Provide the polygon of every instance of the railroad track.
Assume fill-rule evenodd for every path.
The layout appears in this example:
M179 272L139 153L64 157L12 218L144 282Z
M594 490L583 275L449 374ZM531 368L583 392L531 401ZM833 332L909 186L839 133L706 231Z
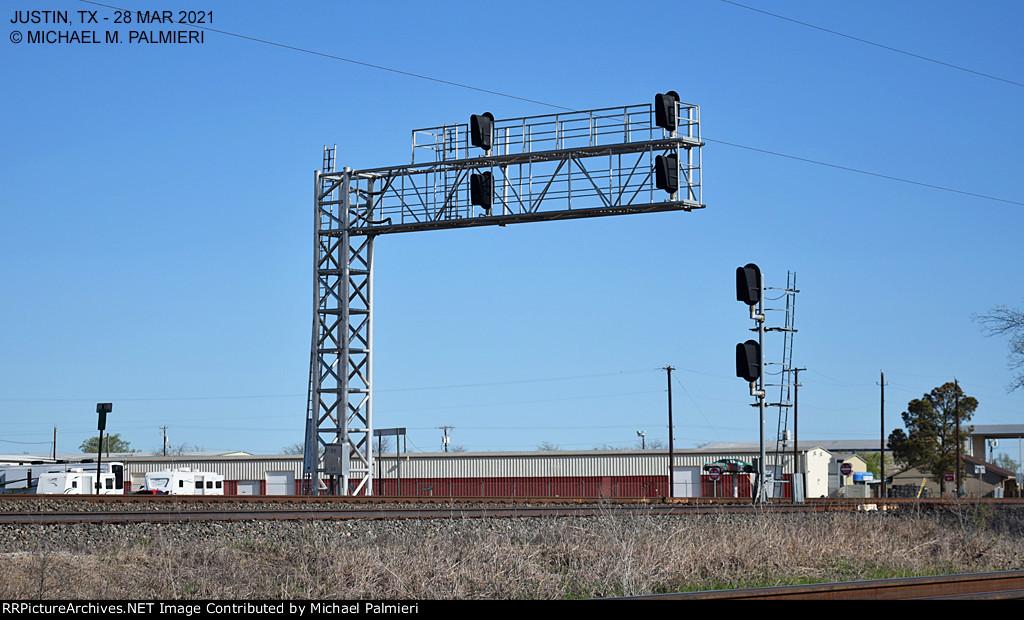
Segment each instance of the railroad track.
M328 506L294 509L263 508L222 510L190 509L92 511L0 512L0 524L131 523L278 520L408 519L413 518L522 518L618 515L633 514L651 516L732 512L750 512L758 509L749 505L738 505L729 507L700 505L674 506L619 505L613 507L594 505L544 505L540 506L490 505L486 506L428 506L367 508L363 507L345 508ZM808 508L800 508L799 512L808 512Z
M883 504L863 500L811 501L803 504L781 503L754 506L749 500L620 500L604 501L576 498L480 498L446 499L441 498L252 496L30 496L2 495L0 501L0 524L97 523L275 520L322 520L406 518L462 518L588 516L639 514L651 516L695 514L794 513L879 510L942 509L952 507L957 502L933 500L928 502L888 500ZM994 500L986 503L1002 506L1022 505L1012 500ZM15 503L4 500L22 500L16 510L3 510ZM976 506L977 500L958 504L961 508Z
M751 498L662 498L658 497L638 498L552 497L476 497L378 496L226 495L78 495L0 494L0 511L6 503L15 501L42 503L57 501L77 502L83 505L96 504L144 504L158 506L169 503L230 504L376 505L417 504L431 505L490 504L538 505L549 504L572 504L612 506L621 505L722 506L752 506ZM886 499L812 498L801 504L794 504L788 499L782 498L757 507L761 509L782 510L798 508L811 508L815 510L877 509L881 510L912 506L921 509L980 505L1003 506L1024 506L1024 499L1013 498L925 499L890 498Z
M925 600L930 599L953 600L1024 600L1024 571L1003 571L995 572L818 584L654 595L624 598L639 600Z

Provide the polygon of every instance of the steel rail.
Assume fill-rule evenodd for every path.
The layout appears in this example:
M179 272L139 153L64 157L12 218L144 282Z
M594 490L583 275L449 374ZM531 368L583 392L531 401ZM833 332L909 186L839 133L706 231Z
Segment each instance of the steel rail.
M802 585L664 594L622 598L640 600L922 600L931 599L954 600L1024 600L1024 570L980 573L813 584Z
M613 506L591 505L506 505L480 506L428 506L415 507L401 506L345 507L331 506L292 508L252 508L224 510L198 509L185 509L169 506L163 509L98 511L45 511L0 512L0 524L41 524L172 522L275 520L403 519L408 518L529 518L579 516L590 517L630 515L663 516L694 514L763 512L763 508L748 504L728 506L695 505L617 505Z
M366 506L381 505L390 506L415 504L436 505L497 504L508 505L587 505L616 506L629 505L691 507L737 507L752 506L750 498L669 498L517 497L379 496L225 495L60 495L38 494L0 494L0 512L6 503L40 504L44 510L55 502L71 502L77 505L103 504L160 506L170 503L197 504L293 504L305 506L340 505ZM957 499L953 498L929 499L895 498L886 499L812 498L805 502L794 504L789 499L775 500L758 508L763 511L809 511L856 510L860 511L915 510L985 507L1024 507L1024 499L1010 498Z
M474 499L354 497L248 496L23 496L6 495L1 498L24 500L18 510L3 510L5 501L0 500L0 524L100 522L209 521L308 519L541 517L548 516L591 516L637 514L653 516L714 514L774 514L880 510L895 511L961 509L974 507L976 503L934 502L928 504L891 502L881 505L859 501L838 501L755 505L746 500L661 501L639 500L600 501L591 499L529 499L511 500L507 498ZM1020 508L1021 502L997 500L986 504ZM52 503L70 499L70 505Z

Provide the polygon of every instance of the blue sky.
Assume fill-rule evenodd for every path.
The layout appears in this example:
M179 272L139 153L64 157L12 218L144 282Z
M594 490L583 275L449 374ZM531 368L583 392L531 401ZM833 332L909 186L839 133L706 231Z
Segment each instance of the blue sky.
M215 29L247 38L206 31L202 45L17 44L5 36L2 163L0 352L0 452L47 452L56 425L59 452L72 451L95 430L95 402L114 402L107 426L141 450L159 449L165 425L171 444L272 454L301 440L305 415L312 313L312 182L325 144L338 144L338 164L358 169L407 162L412 129L458 123L486 110L504 118L649 102L670 88L702 109L704 211L381 236L375 253L375 427L408 427L410 450L437 451L444 425L453 426L451 443L472 450L523 450L547 441L566 449L635 445L637 429L667 439L665 365L672 365L676 446L757 439L757 420L744 382L734 376L734 344L749 338L747 310L734 299L734 268L755 261L773 287L797 273L795 363L801 367L800 437L809 440L878 438L879 371L886 372L886 431L897 427L907 402L954 378L980 402L974 424L1024 423L1024 393L1008 394L1007 343L983 335L970 317L999 304L1019 307L1024 194L1021 189L1024 83L1024 7L1005 0L970 7L954 2L745 2L748 6L946 63L949 67L716 0L677 2L518 2L503 10L468 2L384 2L369 6L338 2L168 2L119 4L129 9L213 10ZM131 26L10 24L18 10L92 10L113 20L115 9L84 2L4 2L5 29L127 31ZM466 88L327 57L339 57L472 87ZM793 159L801 158L913 181L909 183ZM768 339L767 360L781 360L780 340ZM769 411L769 439L775 439L775 413ZM1018 445L1000 446L1017 459Z

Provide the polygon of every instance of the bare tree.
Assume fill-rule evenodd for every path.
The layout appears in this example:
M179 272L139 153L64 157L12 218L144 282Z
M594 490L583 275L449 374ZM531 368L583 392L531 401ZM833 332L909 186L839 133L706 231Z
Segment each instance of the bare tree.
M1016 374L1008 388L1011 392L1020 388L1024 388L1024 311L1003 306L997 306L985 314L971 316L972 320L979 324L983 332L988 336L1008 336L1010 349L1008 365Z
M202 452L205 449L201 446L196 444L189 444L185 442L177 446L168 446L167 452L176 456L181 456L188 453Z

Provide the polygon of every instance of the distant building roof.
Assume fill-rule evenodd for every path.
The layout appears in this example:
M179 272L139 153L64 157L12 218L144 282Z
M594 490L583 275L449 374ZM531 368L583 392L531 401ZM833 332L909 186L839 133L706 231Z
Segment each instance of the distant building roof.
M981 465L985 467L986 472L990 472L1002 476L1009 478L1015 476L1015 472L1010 471L979 458L964 454L961 457L964 462L975 465ZM969 471L967 475L971 475Z
M880 449L880 439L864 439L862 440L799 440L798 445L798 450L804 451L816 448L821 448L833 453L876 452ZM700 451L713 452L759 452L759 442L713 442L701 447ZM776 441L766 441L766 451L775 452ZM785 451L793 451L793 446L792 442L786 442Z
M973 434L989 437L998 438L1007 438L1024 437L1024 424L1003 424L999 425L973 425Z
M156 458L164 459L173 457L210 459L215 458L252 456L250 452L238 451L205 451L203 452L195 452L169 453L166 457L160 452L103 453L102 458L103 462L112 461L122 461L135 459ZM27 463L36 462L50 463L55 462L96 462L96 453L65 453L56 455L56 459L50 454L43 455L35 454L0 454L0 462L11 463L23 462Z

